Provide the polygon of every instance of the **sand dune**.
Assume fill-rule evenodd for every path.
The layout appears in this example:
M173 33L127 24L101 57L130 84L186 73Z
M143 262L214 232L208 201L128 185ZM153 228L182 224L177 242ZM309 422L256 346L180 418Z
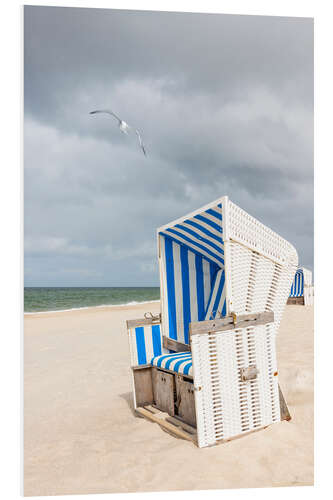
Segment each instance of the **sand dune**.
M283 422L229 443L209 448L199 449L189 442L172 437L155 424L134 416L132 407L128 347L125 320L141 317L145 311L159 312L159 303L122 307L94 308L74 311L25 316L24 422L24 495L42 495L228 488L313 485L313 307L290 306L286 308L278 339L279 381L293 418L291 422Z

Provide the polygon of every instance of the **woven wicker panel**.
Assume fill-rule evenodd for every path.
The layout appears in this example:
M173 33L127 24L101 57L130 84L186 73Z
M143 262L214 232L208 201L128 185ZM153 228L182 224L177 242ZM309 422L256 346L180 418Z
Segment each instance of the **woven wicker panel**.
M232 240L229 245L230 258L229 279L230 287L229 292L230 310L238 314L261 312L271 310L274 312L276 327L279 325L290 291L290 285L292 281L296 267L295 264L284 265L274 262L269 258L262 255Z
M229 200L228 205L227 237L241 243L249 248L258 252L274 261L283 265L291 263L297 266L298 262L298 258L296 250L291 244L269 228L261 223L242 209Z
M203 335L193 336L191 340L192 360L194 380L196 414L198 446L203 447L216 444L216 436L214 424L215 406L217 404L214 392L214 384L212 378L215 374L216 369L216 365L213 352L211 355L211 338L209 334Z
M271 323L266 325L210 334L194 335L192 339L192 348L198 440L199 448L215 444L219 441L231 438L276 422L280 421L280 413L278 383L276 372L276 357L274 328ZM241 378L241 368L245 368L251 365L255 365L259 371L256 379L243 382Z
M295 266L292 262L287 266L275 265L274 273L271 285L269 294L267 298L267 310L274 310L275 323L278 329L289 295L291 283L293 279L295 272Z

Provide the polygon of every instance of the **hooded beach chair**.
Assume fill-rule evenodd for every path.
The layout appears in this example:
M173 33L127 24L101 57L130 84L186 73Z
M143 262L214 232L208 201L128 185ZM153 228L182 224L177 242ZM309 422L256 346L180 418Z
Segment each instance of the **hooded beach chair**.
M299 267L296 272L293 280L287 304L300 305L313 305L314 295L314 288L312 284L312 272L304 267Z
M137 413L157 423L169 432L194 442L200 447L210 446L262 428L290 417L278 384L275 339L298 263L297 253L293 246L233 203L226 196L158 229L157 233L161 299L161 313L155 317L147 313L143 319L127 321L131 359L131 372L133 384L134 406Z

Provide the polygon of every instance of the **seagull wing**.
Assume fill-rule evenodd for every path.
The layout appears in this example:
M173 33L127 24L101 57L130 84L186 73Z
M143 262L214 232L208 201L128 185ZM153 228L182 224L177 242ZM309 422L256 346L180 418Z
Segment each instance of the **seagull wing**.
M90 114L105 113L110 115L114 117L118 120L121 131L127 133L127 130L131 130L132 127L130 126L125 122L121 119L114 113L110 110L95 110L88 113ZM140 146L140 147L146 157L146 151L140 133L136 128L135 130L136 134L137 134Z
M120 122L122 121L117 115L110 110L93 110L95 111L91 111L90 114L104 113L112 115L114 117Z
M135 131L137 135L139 140L140 146L145 156L146 156L146 153L144 145L140 134L138 130L136 128Z

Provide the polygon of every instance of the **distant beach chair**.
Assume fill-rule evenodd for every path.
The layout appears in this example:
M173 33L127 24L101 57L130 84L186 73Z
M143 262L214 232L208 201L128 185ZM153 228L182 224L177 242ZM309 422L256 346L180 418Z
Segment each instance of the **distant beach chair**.
M297 252L292 245L234 204L225 196L210 204L162 227L157 230L161 297L161 314L155 317L148 314L142 319L127 321L130 350L135 412L158 424L168 432L194 442L200 447L214 445L265 427L273 423L291 418L278 384L275 340L298 262Z
M314 288L312 284L312 271L303 267L299 267L296 272L293 280L289 297L287 303L289 305L313 305L314 301Z

